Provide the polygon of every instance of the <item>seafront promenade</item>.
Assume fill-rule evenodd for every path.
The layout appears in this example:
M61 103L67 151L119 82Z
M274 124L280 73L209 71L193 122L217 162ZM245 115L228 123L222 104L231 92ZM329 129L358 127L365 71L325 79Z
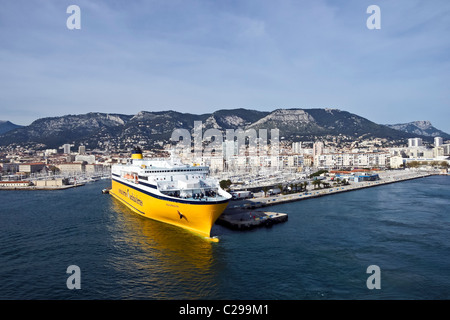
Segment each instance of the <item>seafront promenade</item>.
M306 191L298 193L285 194L263 197L265 196L248 199L231 201L227 208L217 222L236 229L247 229L260 226L271 225L275 223L287 221L288 218L286 214L269 212L264 211L264 207L290 202L303 200L330 195L345 192L354 191L366 188L374 187L392 183L421 178L433 175L438 175L440 171L389 170L391 171L382 171L378 172L380 179L373 181L352 182L348 185L343 185L320 189L317 189L310 185Z

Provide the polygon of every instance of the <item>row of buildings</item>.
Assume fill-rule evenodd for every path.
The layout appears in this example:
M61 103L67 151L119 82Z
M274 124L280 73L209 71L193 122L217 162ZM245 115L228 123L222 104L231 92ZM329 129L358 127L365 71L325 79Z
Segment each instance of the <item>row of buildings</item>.
M89 164L82 162L61 163L54 165L48 165L44 162L35 162L31 163L4 163L0 165L1 171L9 173L18 174L28 174L43 173L47 171L51 171L51 168L57 168L57 171L63 174L66 173L81 173L92 174L104 172L105 169L103 164Z
M220 154L213 156L208 155L194 160L209 166L213 173L226 172L253 172L266 169L281 170L300 170L305 167L312 167L320 169L365 168L403 168L413 161L426 163L437 162L449 162L450 150L450 144L444 144L442 138L437 137L433 146L424 146L420 138L409 139L407 146L391 148L369 147L355 147L346 149L326 146L324 142L309 143L308 147L304 148L301 142L295 142L288 146L280 147L277 153L266 152L261 155L255 153L251 155L237 152L238 148L228 148L224 157Z
M244 152L231 142L224 146L224 153L214 153L201 156L193 160L192 154L184 153L178 153L182 161L200 163L209 166L212 174L217 174L225 172L248 173L252 174L267 171L301 171L305 168L330 169L369 168L399 168L404 167L413 162L444 162L449 163L450 149L450 144L445 144L442 138L436 137L432 146L425 146L420 138L409 139L408 144L403 147L387 148L380 148L376 142L354 145L344 148L339 148L335 145L322 142L296 142L289 144L281 144L275 149L268 145L262 152ZM50 171L64 175L84 174L89 175L103 175L109 173L111 164L123 161L129 156L126 152L119 154L102 154L98 152L87 152L84 146L79 147L77 153L70 152L71 145L63 145L63 155L55 149L50 149L37 152L32 155L24 154L20 156L14 155L8 155L0 165L0 171L6 174L30 175L50 172ZM146 153L151 155L151 150ZM187 158L183 159L184 154Z

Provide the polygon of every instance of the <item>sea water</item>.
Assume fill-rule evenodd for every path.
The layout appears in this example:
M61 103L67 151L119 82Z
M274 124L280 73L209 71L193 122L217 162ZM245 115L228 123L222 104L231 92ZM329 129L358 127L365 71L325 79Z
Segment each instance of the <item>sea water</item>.
M0 191L0 299L146 299L161 300L184 299L268 299L272 300L339 299L450 299L450 176L432 176L423 178L269 207L270 211L288 213L288 222L246 231L234 231L218 225L213 226L212 235L220 238L219 243L210 242L188 231L136 215L112 197L100 191L111 183L105 180L66 190L50 191ZM70 289L68 283L73 274L67 269L71 266L78 266L77 279L80 289ZM379 288L370 289L368 283L373 275L368 266L376 266L380 269L376 275Z

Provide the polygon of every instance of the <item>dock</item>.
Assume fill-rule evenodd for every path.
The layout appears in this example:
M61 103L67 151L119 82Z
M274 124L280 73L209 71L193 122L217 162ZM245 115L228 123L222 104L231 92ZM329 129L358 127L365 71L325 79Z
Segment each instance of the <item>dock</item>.
M42 190L64 190L72 188L80 187L85 185L84 183L80 183L78 184L65 185L57 186L31 186L33 185L28 186L24 186L4 187L0 187L0 190L10 190L21 191L19 190L28 191L32 191L37 190L35 191Z
M282 194L270 196L231 201L225 211L217 221L217 224L223 225L232 229L241 230L246 230L262 226L271 226L277 223L288 221L288 215L284 213L268 212L264 211L264 207L325 196L343 192L347 192L384 185L387 184L426 177L437 174L434 172L408 172L408 173L385 175L379 180L374 181L354 182L349 185L343 185L320 189L311 188L303 192L298 193Z

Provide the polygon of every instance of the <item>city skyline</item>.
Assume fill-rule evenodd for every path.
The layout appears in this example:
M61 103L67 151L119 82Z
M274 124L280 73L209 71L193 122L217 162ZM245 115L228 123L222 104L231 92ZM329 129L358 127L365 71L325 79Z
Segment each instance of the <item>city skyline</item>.
M22 4L5 0L0 11L0 64L2 71L0 82L4 92L0 98L1 120L8 120L20 125L28 125L37 118L94 112L135 114L142 110L155 111L173 110L183 112L206 113L221 109L245 108L266 111L282 108L335 108L354 113L380 124L404 123L419 120L429 120L435 127L450 133L448 100L449 58L447 54L450 42L446 36L450 23L446 16L450 9L448 2L389 1L276 1L232 1L222 2L194 1L153 1L128 3L123 1L83 1L39 1ZM379 5L381 14L381 29L370 30L365 23L371 15L365 11L372 4ZM71 14L65 11L72 4L80 7L81 29L70 30L65 23Z

